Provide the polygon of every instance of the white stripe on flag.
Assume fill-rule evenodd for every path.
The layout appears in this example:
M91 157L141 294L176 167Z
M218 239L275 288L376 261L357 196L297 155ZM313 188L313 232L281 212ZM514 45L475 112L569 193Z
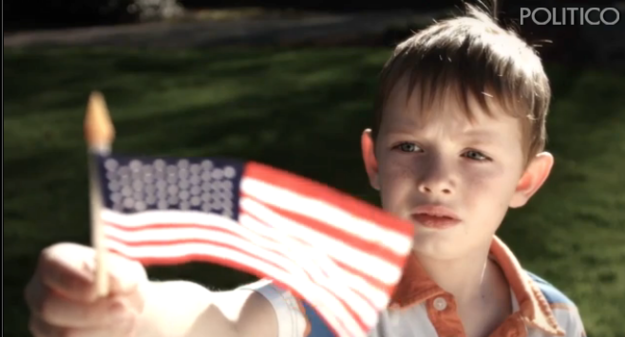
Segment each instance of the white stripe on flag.
M410 250L412 243L410 238L393 231L386 229L379 225L358 217L323 201L303 196L292 191L284 189L256 179L244 177L241 182L240 188L242 192L265 202L279 208L284 209L313 218L333 226L338 229L346 231L350 234L368 241L377 243L402 256Z
M399 266L395 265L377 256L356 248L350 246L346 243L320 232L300 224L273 211L259 202L249 198L242 197L240 203L243 210L265 220L265 222L279 230L299 238L324 245L327 249L330 255L335 259L362 271L388 285L393 285L398 279L403 271Z
M302 226L279 215L258 203L254 205L254 200L247 198L241 198L240 205L250 210L254 214L265 219L265 222L296 237L301 237L308 241L312 239L317 243L325 247L333 247L328 251L333 252L332 257L342 262L353 266L375 278L379 279L384 283L391 285L397 281L402 272L401 266L394 265L378 257L356 249L315 230ZM198 211L157 210L131 214L124 214L109 210L104 208L101 213L104 220L130 228L143 226L156 223L190 225L213 225L220 224L224 221L232 221L220 215Z
M221 224L225 226L236 222L228 218L217 214L200 211L186 210L187 211L177 210L153 210L130 214L125 214L107 209L103 209L101 215L104 220L114 223L127 228L140 227L153 224L168 224L191 225L200 225L205 224L210 225L217 224Z
M287 246L285 254L288 254L299 266L306 266L305 270L311 273L317 283L323 285L332 292L334 296L341 298L359 317L362 322L369 326L374 325L378 317L378 308L372 306L371 302L367 301L360 293L351 286L347 277L345 277L346 271L340 268L331 260L315 251L314 247L301 244L286 236L277 237L272 233L268 233L270 240L274 241L274 248L276 243L281 246ZM270 229L267 225L259 222L255 219L245 215L242 215L239 221L243 226L250 228L263 228ZM340 289L337 285L341 285Z
M342 305L337 301L327 301L326 296L321 296L319 289L315 284L301 279L288 271L276 267L263 260L251 256L234 249L206 244L189 244L138 246L129 246L117 241L106 239L106 246L130 258L138 259L143 257L162 258L181 257L192 254L223 258L252 268L271 278L279 280L290 288L305 297L309 303L315 307L328 320L330 325L336 329L340 336L366 337L366 332L361 329L350 314L341 309Z
M242 212L248 212L279 232L301 239L312 244L324 247L326 253L335 260L351 266L360 271L388 285L392 285L396 283L401 274L401 268L367 252L350 247L348 244L296 222L277 213L253 199L242 197L240 201ZM374 301L375 305L379 307L387 304L388 296L382 291L376 288L357 275L350 273L350 282Z
M301 249L296 250L282 244L276 245L276 241L259 236L230 219L214 214L198 212L190 216L188 215L179 217L177 223L183 223L193 225L203 225L207 228L176 228L176 222L165 222L161 216L158 222L151 221L147 224L159 223L172 225L168 227L160 227L126 231L110 226L105 226L105 234L123 241L141 244L142 242L157 241L160 247L170 247L172 241L197 239L211 240L236 247L245 247L245 251L282 266L289 266L289 271L310 283L309 276L298 266L308 266L306 269L328 298L340 298L361 317L362 321L368 325L375 324L377 317L376 310L361 299L342 283L337 283L334 273L327 271L327 263L321 272L311 264L305 254L297 254ZM152 219L154 215L151 211L130 215L121 214L107 210L103 212L103 219L119 225L129 224L136 229L136 224L147 222L139 219L142 218ZM334 294L328 294L321 286L324 286ZM349 315L342 303L337 302L345 311ZM123 221L131 217L133 221ZM150 257L157 257L162 255L150 255ZM211 230L211 226L214 229L218 228L222 230ZM273 249L281 252L271 251Z
M332 261L316 261L322 263L318 266L312 258L320 254L312 250L305 251L302 246L293 246L282 240L278 241L255 233L247 228L226 218L218 217L215 221L215 225L205 225L205 228L176 228L175 223L168 227L151 228L129 231L125 231L112 226L106 226L104 230L106 235L125 242L140 244L147 242L169 245L178 240L210 240L236 247L245 247L245 250L264 259L285 267L289 265L289 270L303 278L310 278L334 297L342 299L348 307L357 312L361 320L369 325L374 324L377 317L377 310L358 295L344 282L336 282L342 278L332 271ZM254 220L247 217L248 226ZM216 216L207 214L211 219ZM202 222L209 219L203 219Z

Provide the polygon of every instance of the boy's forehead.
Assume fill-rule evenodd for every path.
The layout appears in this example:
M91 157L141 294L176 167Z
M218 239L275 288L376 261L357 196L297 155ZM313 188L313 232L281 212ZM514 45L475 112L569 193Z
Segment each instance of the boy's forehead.
M487 107L481 106L476 99L469 95L465 105L460 94L452 88L445 88L433 95L426 94L417 86L410 92L406 81L400 81L391 92L383 109L381 127L381 132L395 132L410 133L438 124L443 124L457 132L461 132L464 136L479 139L489 139L496 138L497 134L510 130L503 130L502 126L507 125L516 129L520 125L518 119L512 117L502 111L503 107L497 103L495 98L489 97L489 103Z
M408 86L400 82L392 91L389 96L383 109L383 122L387 121L390 123L396 122L402 124L406 123L421 124L429 122L433 119L442 118L459 123L464 124L468 123L479 124L490 119L499 119L499 114L495 114L491 117L487 111L474 98L469 95L465 106L461 95L455 90L451 88L440 89L438 92L432 94L423 91L417 86L410 92ZM496 111L501 107L492 99L493 103L487 108Z

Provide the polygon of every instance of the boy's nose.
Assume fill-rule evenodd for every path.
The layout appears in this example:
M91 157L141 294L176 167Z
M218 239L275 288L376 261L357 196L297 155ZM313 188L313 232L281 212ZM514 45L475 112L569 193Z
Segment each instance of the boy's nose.
M432 195L449 195L453 194L454 188L453 178L449 168L438 160L434 160L429 163L428 167L422 167L422 173L418 183L418 188L421 193Z
M421 183L419 187L420 192L427 194L433 194L452 195L452 189L451 184L440 181L435 181L429 180Z

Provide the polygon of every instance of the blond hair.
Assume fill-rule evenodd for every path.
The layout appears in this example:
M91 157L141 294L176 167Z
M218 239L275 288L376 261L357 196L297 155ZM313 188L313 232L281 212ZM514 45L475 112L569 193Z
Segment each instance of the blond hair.
M455 93L463 106L463 111L471 121L475 116L469 107L469 99L474 98L489 115L494 116L493 106L502 107L506 114L520 119L527 162L544 149L546 138L546 119L551 97L551 88L540 59L534 49L521 39L515 32L500 27L489 14L470 5L466 5L466 15L438 22L420 31L397 46L393 54L385 65L380 76L379 89L376 100L372 134L375 141L378 135L383 116L383 110L387 100L397 83L404 79L408 80L408 93L420 95L420 113L426 114L430 112L433 104L447 98L450 92Z

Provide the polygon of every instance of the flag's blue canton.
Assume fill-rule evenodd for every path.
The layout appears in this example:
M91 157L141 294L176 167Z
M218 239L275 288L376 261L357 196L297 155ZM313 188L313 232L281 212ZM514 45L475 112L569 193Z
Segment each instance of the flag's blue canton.
M98 155L96 159L103 197L104 206L109 209L128 214L151 210L191 210L216 213L236 220L238 217L239 187L244 167L244 162L218 158L176 158L154 157L130 157L111 155Z

